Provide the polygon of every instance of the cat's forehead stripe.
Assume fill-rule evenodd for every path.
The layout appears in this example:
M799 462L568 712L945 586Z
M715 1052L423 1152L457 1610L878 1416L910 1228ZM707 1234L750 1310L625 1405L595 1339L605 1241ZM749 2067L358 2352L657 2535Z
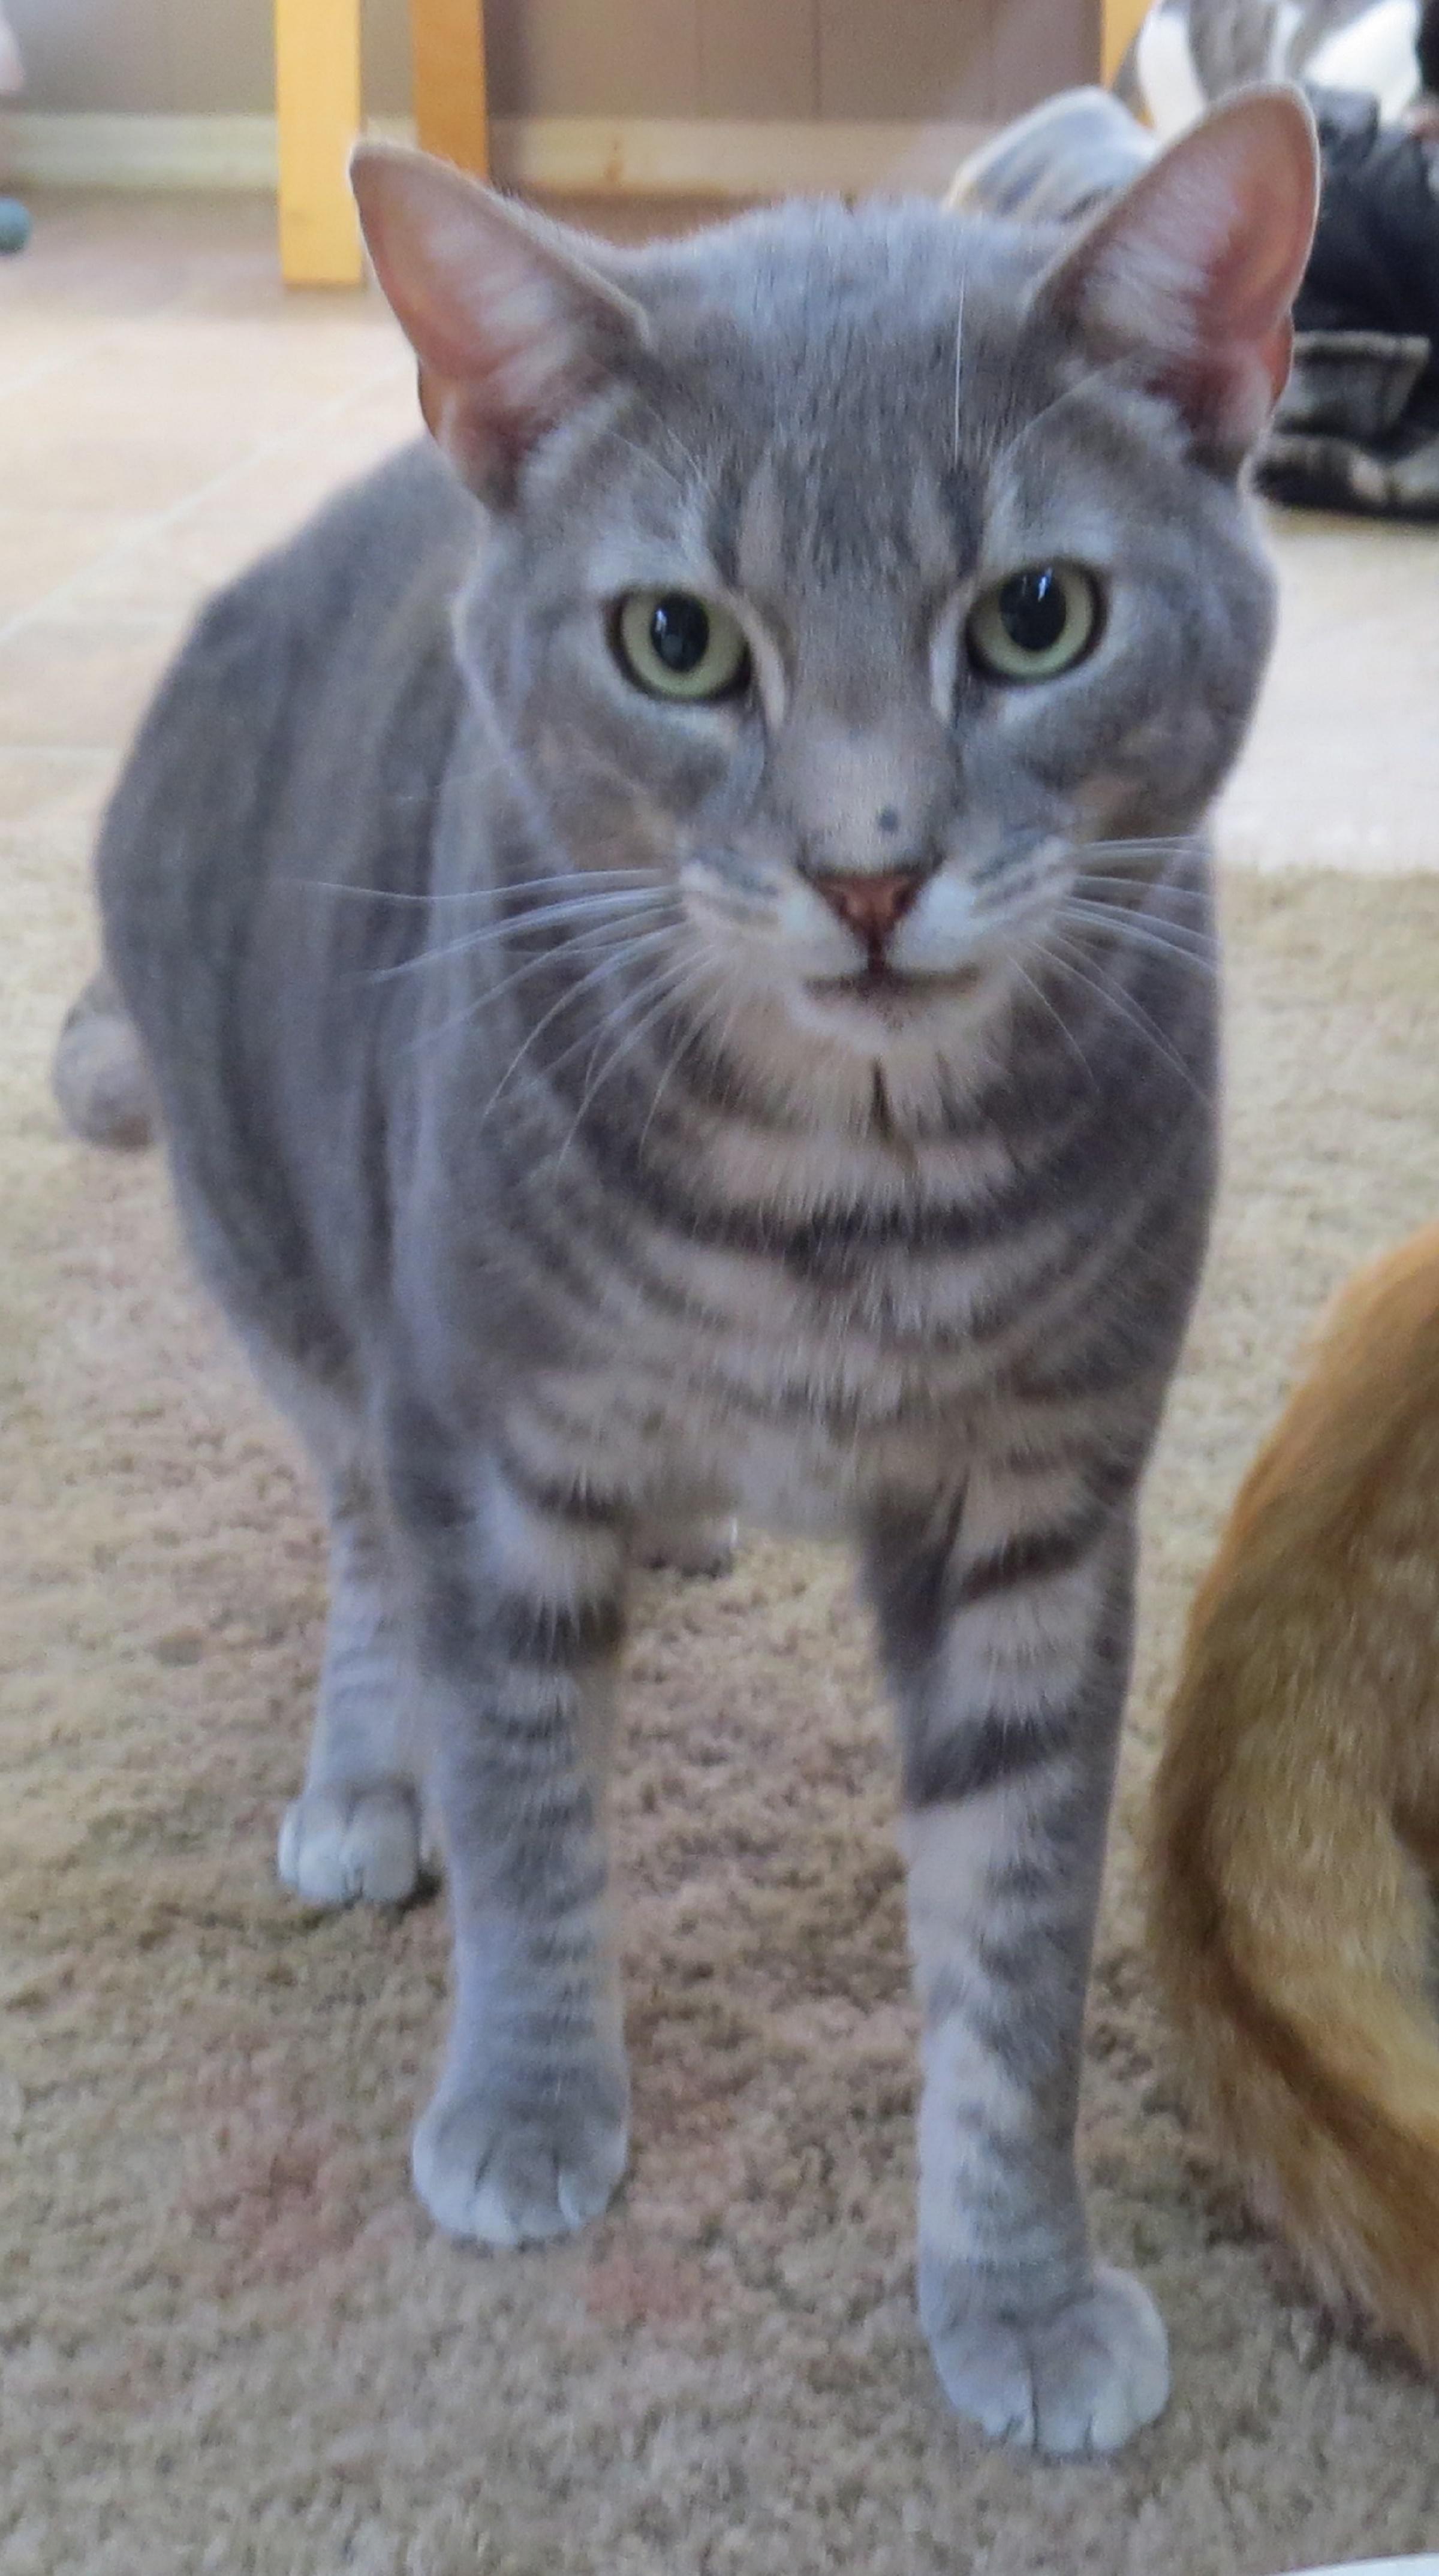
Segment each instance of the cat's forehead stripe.
M725 580L741 595L778 602L813 584L848 586L855 582L931 592L967 572L977 557L982 500L975 476L942 476L916 458L906 479L888 485L874 457L841 429L830 448L818 443L789 472L771 449L750 474L738 503L717 495L705 529L708 547Z
M776 586L785 560L784 519L780 486L772 457L765 456L749 480L738 516L733 553L733 576L739 589L758 594Z

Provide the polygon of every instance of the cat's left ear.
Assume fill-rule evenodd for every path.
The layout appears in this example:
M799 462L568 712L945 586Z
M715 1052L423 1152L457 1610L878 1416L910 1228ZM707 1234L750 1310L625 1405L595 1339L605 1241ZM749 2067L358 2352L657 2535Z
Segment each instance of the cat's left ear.
M1313 120L1299 91L1278 86L1244 90L1222 103L1175 141L1060 255L1037 289L1037 309L1077 326L1087 344L1133 365L1144 381L1176 404L1201 452L1230 467L1257 441L1287 380L1294 334L1289 312L1308 258L1318 203L1319 159Z
M351 181L377 279L418 356L422 413L432 433L473 491L497 508L513 500L523 462L542 436L644 343L648 324L640 307L587 259L584 240L505 200L444 162L401 147L362 142L351 157Z

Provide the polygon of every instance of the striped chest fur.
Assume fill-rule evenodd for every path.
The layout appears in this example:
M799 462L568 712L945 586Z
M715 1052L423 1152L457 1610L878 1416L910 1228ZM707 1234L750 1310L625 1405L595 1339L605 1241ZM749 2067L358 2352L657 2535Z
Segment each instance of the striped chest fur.
M649 1113L675 1041L663 1024L642 1036L612 1100L587 1102L536 1050L487 1162L483 1232L451 1270L463 1304L435 1327L472 1345L476 1382L493 1337L508 1355L502 1397L507 1437L545 1482L628 1490L650 1508L673 1496L775 1525L816 1530L847 1525L880 1494L952 1487L977 1443L1057 1452L1113 1405L1121 1415L1169 1364L1202 1236L1210 1176L1214 1027L1212 983L1159 939L1111 961L1114 989L1062 1022L1043 990L972 1044L946 1118L922 1139L898 1140L880 1115L850 1134L737 1114L712 1066L679 1071L660 1118ZM446 1200L470 1130L464 1092L433 1159ZM445 1220L437 1205L414 1229L430 1250L420 1295L432 1296ZM1196 937L1204 881L1190 863L1191 926Z

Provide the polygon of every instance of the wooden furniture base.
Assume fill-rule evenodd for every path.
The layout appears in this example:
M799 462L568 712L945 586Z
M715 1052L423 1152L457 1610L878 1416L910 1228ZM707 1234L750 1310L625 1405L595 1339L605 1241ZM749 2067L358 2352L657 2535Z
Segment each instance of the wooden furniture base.
M346 176L348 150L362 127L360 36L361 0L275 0L281 273L289 286L355 286L363 276L362 251ZM421 147L483 176L489 170L483 0L409 0L416 130ZM1145 13L1147 0L1098 0L1100 78L1111 81Z
M280 262L285 283L292 286L354 286L363 276L362 247L345 172L350 147L362 128L360 0L275 0ZM422 147L482 175L488 166L483 0L410 0L416 128Z

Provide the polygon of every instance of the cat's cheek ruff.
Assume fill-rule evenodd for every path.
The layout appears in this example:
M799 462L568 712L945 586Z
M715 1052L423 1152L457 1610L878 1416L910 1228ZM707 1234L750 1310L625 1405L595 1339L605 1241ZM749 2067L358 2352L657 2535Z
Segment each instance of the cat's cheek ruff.
M865 962L860 942L839 923L818 895L795 876L777 885L762 916L746 923L719 902L708 904L703 890L692 881L688 890L688 915L718 976L730 985L787 996L794 986L852 976Z
M973 889L953 865L943 865L929 880L890 941L886 959L896 973L921 980L929 976L947 977L979 966L981 944Z
M860 941L840 924L816 891L795 876L780 885L762 914L747 921L720 899L711 904L693 878L687 892L688 913L721 977L798 999L806 1023L812 1023L812 1004L840 1009L847 1030L857 1005L884 1022L956 997L956 987L982 979L993 948L993 931L982 921L972 886L952 865L937 871L891 940L886 959L895 987L881 999L878 983L868 997L861 987L867 957Z

